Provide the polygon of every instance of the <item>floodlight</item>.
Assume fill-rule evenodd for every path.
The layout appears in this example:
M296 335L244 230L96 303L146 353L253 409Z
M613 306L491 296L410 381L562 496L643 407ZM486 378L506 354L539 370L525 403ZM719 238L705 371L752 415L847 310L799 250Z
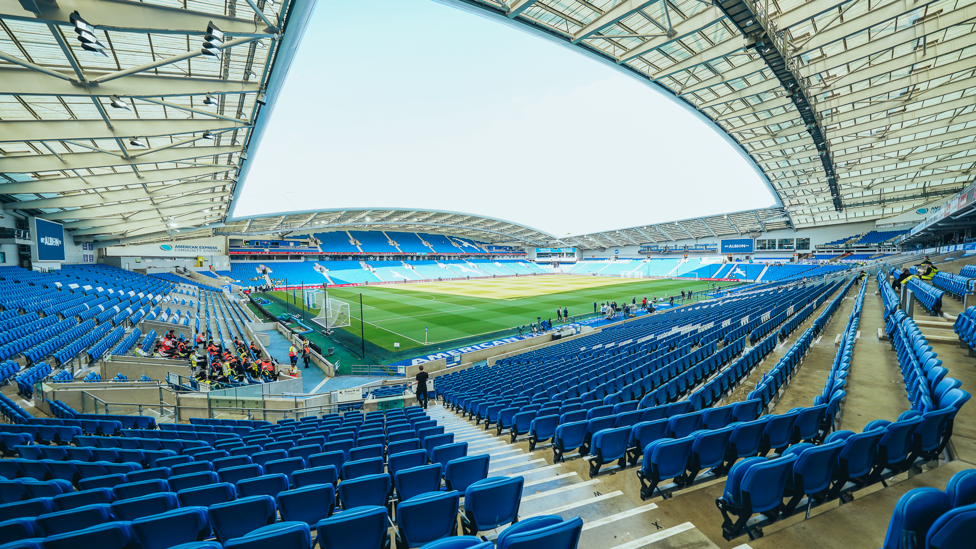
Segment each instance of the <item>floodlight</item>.
M95 35L95 26L90 24L82 18L77 10L70 14L69 20L74 24L74 29L78 36L78 39L81 44L82 49L107 57L108 56L104 51L104 45L100 43Z
M224 38L224 33L211 22L209 21L201 52L206 56L211 57L216 59L220 59L221 53L220 46L222 46Z
M110 98L110 105L114 108L118 109L131 110L128 104L123 101L119 96L113 94Z
M213 134L208 130L203 133L202 138L208 140L214 140L215 138L214 134Z
M265 46L262 40L258 40L257 42L256 40L256 46L259 48L264 48Z
M248 77L252 79L257 78L257 76L254 72L249 70L248 73Z
M133 137L135 138L130 139L129 144L133 146L138 147L144 148L148 146L144 142L138 138Z
M178 226L178 224L176 223L169 223L170 228L171 227L175 227L174 228Z
M203 101L203 104L209 106L216 106L219 104L218 103L212 95L208 93Z

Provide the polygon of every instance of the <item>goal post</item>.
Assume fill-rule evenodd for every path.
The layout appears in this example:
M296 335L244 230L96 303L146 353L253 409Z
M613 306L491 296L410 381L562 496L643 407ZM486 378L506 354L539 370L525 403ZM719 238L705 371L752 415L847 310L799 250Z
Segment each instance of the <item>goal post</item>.
M322 326L329 332L336 328L351 326L350 304L335 298L329 297L326 291L317 290L317 295L310 296L309 299L314 299L315 307L309 306L311 310L319 309L318 313L312 321Z

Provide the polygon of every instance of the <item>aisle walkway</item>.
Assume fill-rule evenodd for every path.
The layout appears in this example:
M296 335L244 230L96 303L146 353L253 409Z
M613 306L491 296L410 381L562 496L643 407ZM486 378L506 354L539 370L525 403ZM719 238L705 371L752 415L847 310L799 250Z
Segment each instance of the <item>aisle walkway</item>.
M810 347L799 368L774 408L773 413L783 413L795 407L807 407L815 405L815 398L821 394L838 349L834 342L836 336L844 331L856 299L858 288L853 286L819 336ZM824 308L819 308L810 319L811 324L823 312ZM810 325L806 324L793 334L800 336ZM789 350L794 342L789 342L785 350ZM838 294L834 294L827 302L833 301ZM858 350L855 346L855 355Z
M791 349L797 338L806 331L825 309L826 305L840 294L841 288L829 297L791 333L787 340L779 342L775 348L741 383L732 393L725 398L724 404L746 401L748 395L762 379L763 375L776 366L777 362ZM806 407L811 404L801 404ZM812 402L812 396L808 402ZM820 388L822 389L822 379Z
M896 353L891 348L890 342L878 340L878 329L884 330L883 307L882 297L876 294L878 287L877 278L868 277L869 285L866 293L859 326L861 336L855 344L846 390L847 395L837 429L861 432L868 422L878 419L893 421L910 406L904 386Z

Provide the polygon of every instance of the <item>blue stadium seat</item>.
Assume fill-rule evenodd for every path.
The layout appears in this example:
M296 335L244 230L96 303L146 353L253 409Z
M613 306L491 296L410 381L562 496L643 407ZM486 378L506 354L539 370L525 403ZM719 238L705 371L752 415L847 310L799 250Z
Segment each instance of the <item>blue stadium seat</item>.
M100 549L129 549L135 540L129 522L119 521L94 526L73 532L46 537L43 545L44 549L77 549L81 547L96 547Z
M59 510L67 510L87 505L106 503L111 503L114 499L114 494L111 489L105 488L98 488L89 490L72 492L59 495L53 497L53 501Z
M318 524L318 522L331 516L335 509L336 504L335 487L331 484L315 484L279 493L277 499L278 508L283 521L297 521L304 522L311 526Z
M167 480L156 479L152 479L139 482L135 482L117 485L112 489L117 500L124 500L147 495L170 491Z
M741 535L744 529L753 540L753 535L747 524L753 514L762 513L771 518L775 518L782 509L785 487L798 456L790 455L771 460L759 457L751 457L733 465L727 478L723 495L716 502L723 516L723 537L730 541Z
M0 544L4 544L25 539L40 538L44 537L44 531L33 518L18 518L0 522Z
M591 453L594 457L590 461L589 473L591 478L599 474L599 469L605 464L617 460L620 468L626 466L628 444L632 429L632 427L623 427L600 430L594 434L591 443Z
M976 469L967 469L957 473L952 477L947 485L946 492L950 499L951 507L956 508L976 504Z
M448 491L419 495L400 503L397 510L398 527L396 539L397 549L407 549L420 546L445 537L456 535L457 531L457 518L460 495L455 491Z
M327 466L313 467L294 472L292 476L292 481L296 489L315 484L329 484L336 486L340 477L335 466L331 465Z
M487 477L490 464L490 455L486 454L480 454L456 459L448 462L445 468L445 482L447 490L453 490L462 493L472 484Z
M224 503L219 503L209 506L209 512L214 532L218 541L225 544L228 540L241 537L257 529L275 522L277 511L275 501L272 497L264 495L242 498Z
M276 499L279 493L288 490L289 486L288 477L281 473L272 473L257 477L241 480L236 485L240 497L245 497L267 495Z
M915 547L922 547L933 524L943 515L951 510L949 496L940 490L926 487L909 490L898 501L894 509L884 542L883 549L909 549Z
M303 522L295 522L291 521L273 524L259 528L241 537L230 540L224 544L224 549L265 549L269 547L278 547L282 549L310 549L311 545L310 529L309 525Z
M389 514L384 506L364 506L335 514L328 518L319 521L316 527L318 543L323 549L342 548L351 547L357 549L382 549L390 546L388 527Z
M398 500L402 502L409 499L414 496L429 492L434 492L439 490L442 476L439 464L429 464L405 469L401 469L396 472L394 476L394 484Z
M528 518L504 530L498 537L496 541L496 549L536 549L543 546L549 549L576 549L582 532L583 522L581 518L577 517L564 521L561 517L553 515Z
M93 504L69 510L40 515L35 520L48 537L49 536L82 530L88 527L110 522L115 519L109 504Z
M925 537L925 548L930 549L950 549L973 546L973 532L976 532L976 505L968 505L954 508L941 516L933 523Z
M112 511L116 519L123 521L131 521L144 516L162 513L177 508L179 505L176 493L169 492L156 493L123 500L118 500L111 504Z
M653 496L655 489L663 498L668 497L657 488L661 481L670 478L677 478L684 474L694 443L695 439L691 436L681 439L661 439L653 441L645 447L642 467L638 472L638 477L641 482L641 500L646 500Z
M218 503L233 501L237 496L235 486L229 483L215 483L181 490L176 494L181 507L197 506L208 507Z
M343 480L338 487L339 500L341 501L343 509L350 509L363 506L385 506L387 497L391 490L392 482L387 473L362 476L354 480Z
M139 541L142 549L167 549L176 545L204 540L210 536L211 528L209 516L206 507L182 507L163 513L139 518L131 522L132 530Z
M462 515L462 528L465 535L475 535L480 531L490 530L505 524L517 522L524 481L522 475L514 477L492 477L477 481L466 488L464 495L464 515Z
M384 462L382 458L370 458L358 461L347 461L342 465L341 476L344 480L353 480L364 476L380 474L384 472Z

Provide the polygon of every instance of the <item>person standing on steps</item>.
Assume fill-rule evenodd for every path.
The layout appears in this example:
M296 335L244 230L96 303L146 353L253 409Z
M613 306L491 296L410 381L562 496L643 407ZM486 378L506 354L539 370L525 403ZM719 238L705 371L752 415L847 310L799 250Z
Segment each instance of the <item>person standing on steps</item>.
M291 366L296 366L298 358L297 354L297 350L294 344L291 344L288 351L288 355L290 360Z
M418 374L416 376L417 388L416 395L417 393L418 403L425 409L427 409L428 400L427 387L427 381L429 377L428 373L424 372L423 365L420 365Z

